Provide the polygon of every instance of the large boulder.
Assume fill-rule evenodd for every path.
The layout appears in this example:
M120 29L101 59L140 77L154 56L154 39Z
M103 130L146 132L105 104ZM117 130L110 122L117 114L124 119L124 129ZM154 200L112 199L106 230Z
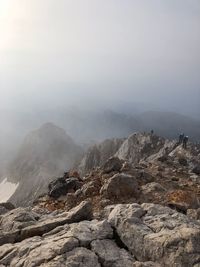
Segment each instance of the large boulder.
M65 195L69 192L74 192L79 189L81 188L82 184L79 180L78 178L73 178L73 177L65 179L64 177L60 177L62 178L58 178L50 183L48 188L49 188L48 196L55 198L59 198L61 196Z
M116 230L121 240L128 248L131 253L141 262L150 261L155 262L167 267L175 266L180 267L191 267L196 263L200 262L200 223L190 219L185 215L177 212L167 207L153 204L142 204L141 206L137 204L132 204L122 205L117 205L111 212L109 216L109 221Z
M138 184L136 178L130 175L125 174L121 173L123 174L117 174L112 177L106 181L106 182L101 189L101 194L105 197L109 199L118 199L130 197L136 198L137 197L139 192L138 188Z
M117 157L112 157L108 159L105 163L102 168L103 172L106 173L115 172L113 171L119 172L121 169L123 165L123 162Z

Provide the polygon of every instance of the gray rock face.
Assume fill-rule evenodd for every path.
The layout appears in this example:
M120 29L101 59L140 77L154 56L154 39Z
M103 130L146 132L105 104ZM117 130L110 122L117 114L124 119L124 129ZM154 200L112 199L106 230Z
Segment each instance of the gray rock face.
M76 207L68 212L64 212L54 217L50 215L50 216L39 217L36 213L29 211L28 208L19 208L4 215L1 220L0 225L0 245L7 243L13 243L24 240L24 239L35 236L41 236L57 227L68 223L77 222L84 220L90 220L92 217L92 207L90 202L84 201Z
M115 171L119 172L121 169L123 165L122 161L118 158L116 157L112 157L106 161L102 168L104 173L109 173Z
M138 188L138 184L136 178L130 175L122 174L116 174L107 181L101 189L101 194L106 197L109 198L121 198L129 196L130 197L137 197L138 193L139 193Z
M12 267L18 267L25 266L29 267L44 266L92 266L100 266L97 255L86 248L93 240L100 239L112 238L112 229L108 223L104 221L100 222L94 221L90 222L86 221L76 224L66 225L60 228L56 228L54 232L48 234L41 237L37 236L32 238L27 239L19 243L13 244L6 244L1 246L0 255L0 264Z
M111 240L96 240L91 243L92 252L93 250L98 256L102 265L106 267L123 267L121 266L132 267L133 265L134 259L125 249L121 249L117 246L115 242Z
M132 163L137 163L142 159L148 158L150 155L158 153L163 146L165 142L165 140L159 137L154 135L136 133L132 135L127 139L124 142L116 153L115 156L119 157L120 159L127 160Z
M79 169L82 174L84 174L96 167L104 165L105 163L109 158L114 156L114 155L118 150L122 144L124 140L123 138L120 139L118 138L114 139L108 139L104 141L98 145L95 145L90 148L89 149L83 158L80 164Z
M117 139L107 140L98 145L96 145L90 148L84 157L79 167L80 171L84 174L96 167L102 166L111 158L123 160L128 162L132 164L136 164L143 160L149 160L149 161L158 159L167 155L174 149L176 143L171 141L166 140L155 135L138 133L134 133L125 139ZM109 168L111 166L111 162L107 164ZM119 169L119 164L116 164L117 168Z
M8 232L18 230L29 226L34 224L38 221L39 217L38 215L30 210L30 208L18 208L8 212L3 216L2 217L0 227L1 225L1 229L5 232Z
M151 204L144 204L142 205L132 204L126 205L117 205L112 211L109 216L109 221L112 226L116 228L118 234L123 242L135 256L140 261L151 261L159 263L163 266L192 267L195 263L200 262L200 224L196 221L191 220L186 216L168 208L159 205Z
M68 212L56 213L39 216L30 209L26 208L19 208L2 215L0 222L0 267L36 267L40 266L47 267L52 266L75 267L79 266L84 267L159 267L163 266L190 267L197 266L200 262L200 223L190 218L167 207L153 204L124 204L112 205L105 208L105 218L107 215L108 220L95 220L89 221L85 219L91 219L91 203L86 201Z

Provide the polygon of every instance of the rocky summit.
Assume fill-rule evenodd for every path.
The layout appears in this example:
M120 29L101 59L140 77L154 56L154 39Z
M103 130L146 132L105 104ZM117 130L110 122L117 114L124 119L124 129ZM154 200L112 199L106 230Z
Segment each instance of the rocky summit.
M89 149L79 166L80 173L75 169L68 170L61 176L50 182L47 192L36 198L31 206L15 208L12 204L4 203L0 205L0 267L34 267L38 266L55 267L175 267L200 267L200 176L199 172L200 160L200 145L189 143L186 149L175 141L170 141L153 134L141 133L136 133L125 139L118 139L110 140ZM108 146L106 151L106 142Z

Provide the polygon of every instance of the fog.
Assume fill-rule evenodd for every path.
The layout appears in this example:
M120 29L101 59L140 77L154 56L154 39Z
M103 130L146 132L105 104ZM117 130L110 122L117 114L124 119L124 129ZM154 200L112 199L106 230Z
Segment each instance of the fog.
M148 110L177 112L199 120L200 110L199 104L200 100L200 55L199 51L200 43L200 2L196 0L124 0L31 0L0 0L0 104L1 134L0 139L1 151L0 158L13 153L13 147L18 146L26 133L47 121L51 121L66 129L78 141L93 139L95 134L86 129L95 122L96 132L99 138L114 134L119 124L124 123L119 135L130 132L134 127L125 128L127 124L138 125L138 118L130 122L126 117L115 115L122 112L131 116ZM113 117L119 119L120 123L114 125L108 134L102 135L103 131L113 122ZM117 113L109 113L107 122L97 113L109 110ZM99 133L97 117L104 125Z
M200 35L199 31L200 19L200 4L198 0L151 0L128 0L124 1L118 0L101 1L97 0L58 0L0 0L0 75L1 107L22 110L71 105L79 106L83 104L110 106L110 103L145 102L170 110L171 109L187 114L199 114L200 86L199 70L200 66Z

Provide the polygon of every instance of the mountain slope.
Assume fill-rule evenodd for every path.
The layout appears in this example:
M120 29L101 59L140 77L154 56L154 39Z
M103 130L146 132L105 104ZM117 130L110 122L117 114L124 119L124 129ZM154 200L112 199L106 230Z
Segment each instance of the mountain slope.
M57 127L51 123L47 123L37 130L34 131L27 135L14 161L10 164L9 173L9 179L14 182L19 182L19 185L16 191L10 200L16 205L26 205L45 190L47 185L52 178L61 174L67 169L72 168L82 155L82 149L74 143L71 137L68 136L63 129Z

